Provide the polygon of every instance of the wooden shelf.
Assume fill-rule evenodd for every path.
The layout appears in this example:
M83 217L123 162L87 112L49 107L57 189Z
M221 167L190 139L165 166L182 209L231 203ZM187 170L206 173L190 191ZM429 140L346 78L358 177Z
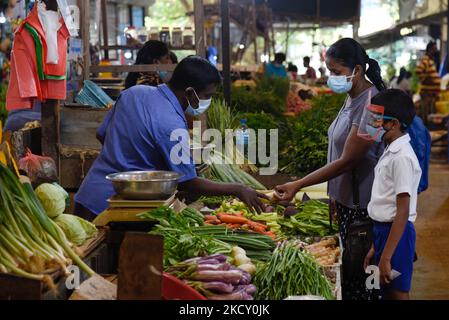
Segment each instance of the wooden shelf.
M118 73L139 72L151 72L151 71L155 72L160 71L173 71L177 65L174 64L155 64L151 65L127 65L105 66L90 66L90 73Z
M100 46L101 50L139 50L142 48L143 44L141 45L137 45L133 46L129 45L118 45ZM186 50L192 50L192 51L196 50L195 46L194 45L190 46L184 45L180 47L177 47L169 46L169 50L173 51Z

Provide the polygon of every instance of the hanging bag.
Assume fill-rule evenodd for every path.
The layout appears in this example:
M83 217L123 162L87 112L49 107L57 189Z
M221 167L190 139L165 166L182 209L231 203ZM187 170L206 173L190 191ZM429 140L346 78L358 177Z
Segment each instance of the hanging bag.
M354 208L355 209L357 218L352 222L348 228L348 233L346 237L344 250L343 253L343 277L350 279L353 277L361 277L359 276L366 273L363 267L364 260L371 247L373 239L373 221L368 217L362 217L361 213L359 191L358 183L356 174L353 171L352 176Z

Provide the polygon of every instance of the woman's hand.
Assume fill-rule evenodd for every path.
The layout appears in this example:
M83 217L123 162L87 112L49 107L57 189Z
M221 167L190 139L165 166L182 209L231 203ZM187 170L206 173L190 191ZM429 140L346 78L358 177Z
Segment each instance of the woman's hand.
M379 272L380 282L382 285L389 284L391 281L391 272L392 274L391 265L391 261L388 259L382 257L380 260L379 265Z
M261 200L260 198L269 199L267 195L260 193L256 191L251 188L241 185L236 195L245 203L250 210L254 212L260 213L265 211L265 205Z
M364 260L364 265L363 265L365 272L367 268L371 263L373 256L374 258L375 253L374 246L371 246L371 247L366 256Z
M301 189L299 181L294 181L296 182L291 182L281 185L275 187L275 191L276 191L274 195L278 200L283 201L291 201L295 196L297 192Z

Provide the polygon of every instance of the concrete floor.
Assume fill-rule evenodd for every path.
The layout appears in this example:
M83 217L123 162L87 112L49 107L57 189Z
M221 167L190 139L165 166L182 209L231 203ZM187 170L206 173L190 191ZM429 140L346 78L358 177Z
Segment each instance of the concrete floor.
M418 202L418 217L415 224L417 235L417 248L418 260L415 264L411 298L415 300L425 300L440 299L449 300L449 165L432 164L430 168L430 177L429 189L420 195Z

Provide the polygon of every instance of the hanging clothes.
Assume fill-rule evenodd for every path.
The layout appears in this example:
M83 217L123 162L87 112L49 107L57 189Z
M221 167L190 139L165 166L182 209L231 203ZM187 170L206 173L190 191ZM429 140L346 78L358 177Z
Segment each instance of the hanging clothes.
M11 54L11 72L9 85L6 100L6 110L31 109L35 99L44 102L48 99L53 99L62 100L66 99L66 79L67 41L70 35L62 17L59 21L60 25L57 34L57 45L58 55L57 64L47 62L49 61L54 62L54 58L48 59L49 50L45 31L39 19L38 5L36 4L28 16L17 29Z

